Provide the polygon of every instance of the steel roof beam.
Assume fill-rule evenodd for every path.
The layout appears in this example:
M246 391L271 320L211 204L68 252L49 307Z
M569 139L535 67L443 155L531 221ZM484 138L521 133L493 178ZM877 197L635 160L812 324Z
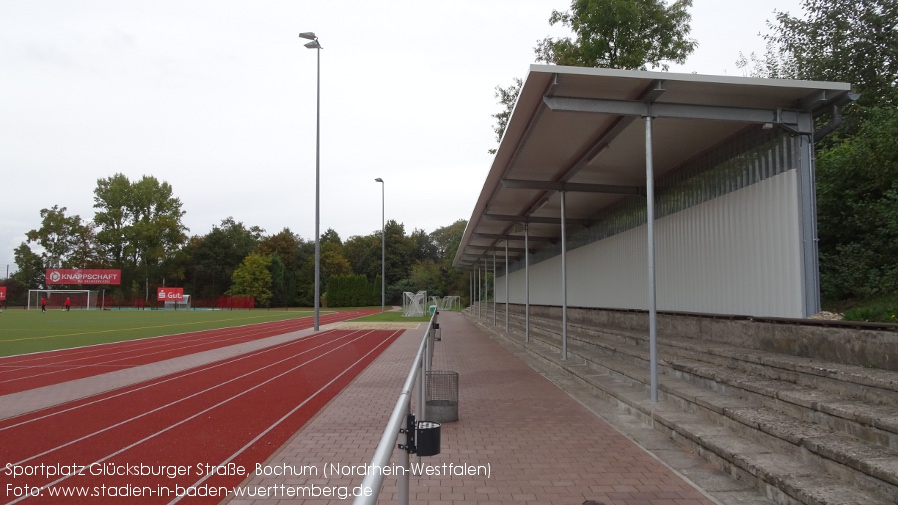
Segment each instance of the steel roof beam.
M491 221L499 221L538 224L553 224L560 225L561 221L560 218L543 217L533 216L497 215L499 214L483 214L484 220ZM582 219L567 219L566 222L570 224L574 224L586 226L589 221Z
M489 251L500 250L505 250L505 247L489 246L485 246L469 245L468 247L469 249ZM523 248L513 248L509 247L507 251L514 252L518 252L522 253L526 250Z
M710 120L719 121L733 121L762 124L770 123L784 127L797 133L808 134L813 133L812 114L808 112L779 109L760 109L735 107L689 104L659 103L646 103L641 101L602 99L544 97L543 102L553 111L599 113L626 116Z
M509 179L502 179L500 182L503 187L509 189L523 189L544 190L562 192L621 194L645 195L645 186L639 186L614 185L604 184L577 183L563 182L539 181Z
M487 239L502 240L523 242L526 239L522 236L519 236L502 234L480 233L476 232L472 234L472 238L477 239ZM552 237L538 237L530 236L527 240L541 242L546 242L556 240Z

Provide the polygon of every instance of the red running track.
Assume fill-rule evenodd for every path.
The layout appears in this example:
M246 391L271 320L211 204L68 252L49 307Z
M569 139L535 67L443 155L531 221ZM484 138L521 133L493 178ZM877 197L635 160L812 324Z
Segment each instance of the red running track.
M402 331L384 330L331 330L148 382L0 422L0 491L4 503L175 503L218 503L225 493L245 479L309 419L396 339ZM176 493L186 489L202 493L216 492L217 496L179 498ZM52 493L87 493L81 497L59 497ZM128 493L127 499L108 495Z
M167 336L147 338L99 345L0 358L0 396L146 364L310 328L314 325L312 316L268 323L252 324L230 328L198 331ZM376 308L320 315L319 324L328 324L375 313Z

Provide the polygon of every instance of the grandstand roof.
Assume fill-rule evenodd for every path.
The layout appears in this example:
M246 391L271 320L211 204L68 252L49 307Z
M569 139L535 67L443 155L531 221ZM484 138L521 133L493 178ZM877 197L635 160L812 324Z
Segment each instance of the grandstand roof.
M781 128L795 134L814 134L814 117L850 99L850 84L840 83L767 79L540 65L532 65L465 231L453 265L467 269L496 250L504 259L505 241L511 242L509 257L513 261L523 255L523 223L528 223L531 251L559 240L561 209L559 191L566 191L566 222L569 227L585 225L626 194L645 194L646 168L646 116L653 116L652 126L654 179L659 177L749 128Z

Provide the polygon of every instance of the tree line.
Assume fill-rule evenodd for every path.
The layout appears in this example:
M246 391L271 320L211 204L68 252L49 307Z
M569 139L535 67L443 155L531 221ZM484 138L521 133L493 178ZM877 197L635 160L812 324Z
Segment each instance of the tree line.
M45 273L48 268L121 269L122 283L105 289L116 301L153 300L158 286L181 287L195 299L212 299L223 295L254 296L258 307L314 306L314 239L305 239L286 228L272 235L227 216L207 234L190 236L183 222L182 204L169 184L149 175L133 181L121 173L98 180L93 196L95 213L90 221L68 213L66 207L54 206L40 210L40 225L26 234L27 240L13 251L18 271L7 280L9 303L23 303L26 290L47 288ZM424 290L436 296L467 293L467 278L450 266L467 223L463 219L429 233L417 228L407 233L403 224L390 219L384 226L385 247L386 303L401 303L402 292ZM377 305L380 301L382 238L380 230L366 236L351 236L344 241L335 230L329 229L320 236L320 289L324 305L330 279L358 275L377 288Z

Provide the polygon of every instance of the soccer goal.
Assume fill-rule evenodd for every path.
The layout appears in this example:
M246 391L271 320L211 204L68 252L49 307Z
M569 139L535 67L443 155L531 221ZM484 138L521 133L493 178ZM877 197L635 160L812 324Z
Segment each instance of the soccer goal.
M99 304L99 290L64 290L44 289L28 290L28 299L27 310L38 310L42 307L41 298L46 299L46 305L47 309L64 309L66 299L69 299L71 308L76 310L97 309Z
M420 291L416 293L406 292L403 293L403 317L420 317L425 315L425 303L427 299L426 291Z
M460 300L460 296L444 296L438 300L437 306L440 311L456 311L461 309Z

